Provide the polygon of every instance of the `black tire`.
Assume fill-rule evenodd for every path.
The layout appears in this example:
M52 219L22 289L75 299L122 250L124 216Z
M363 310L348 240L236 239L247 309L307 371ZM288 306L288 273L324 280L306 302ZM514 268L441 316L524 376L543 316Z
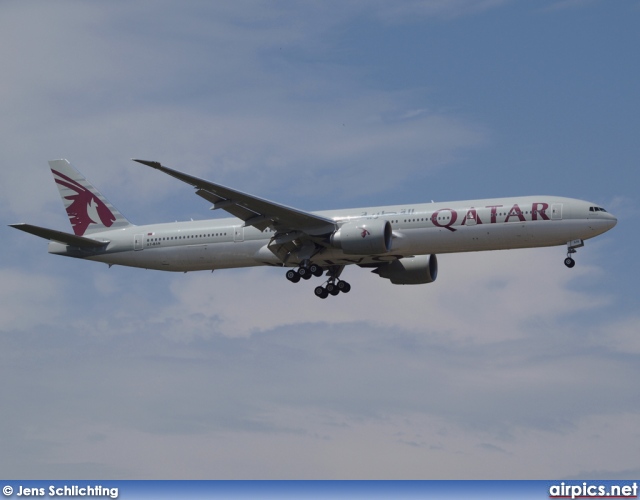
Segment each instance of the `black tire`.
M319 286L314 289L314 291L315 295L320 298L322 299L326 299L328 295L328 293L326 289L320 286Z
M286 278L291 282L296 283L300 281L300 275L294 270L288 270L286 274Z
M573 258L569 257L567 257L564 261L565 265L569 268L573 268L575 265L575 261Z
M351 290L351 286L348 282L344 281L340 281L337 285L339 290L343 293L347 293Z
M311 264L311 266L309 268L310 273L316 277L318 277L322 276L323 272L323 271L322 267L315 264Z

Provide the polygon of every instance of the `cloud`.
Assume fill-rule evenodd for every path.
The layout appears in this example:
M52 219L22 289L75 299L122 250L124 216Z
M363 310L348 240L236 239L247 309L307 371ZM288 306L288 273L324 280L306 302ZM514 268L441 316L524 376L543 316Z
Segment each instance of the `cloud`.
M65 285L52 277L41 273L24 271L20 269L6 268L0 268L0 315L0 331L13 330L27 330L33 328L42 327L49 323L58 319L64 306L63 298Z
M424 330L449 336L458 341L467 341L473 338L474 344L520 338L523 327L539 329L546 326L538 320L542 312L549 322L587 309L606 305L609 300L606 296L592 294L588 296L569 287L572 281L596 272L591 266L583 265L568 273L562 266L560 253L555 249L525 250L439 256L439 277L435 283L423 286L395 286L377 276L356 267L346 269L342 277L353 285L351 293L322 301L313 297L313 287L322 282L318 279L293 285L284 279L282 270L270 268L257 268L245 271L216 271L212 274L194 274L173 278L171 288L176 300L175 306L164 311L167 317L195 318L188 331L199 331L198 322L207 317L220 323L215 332L231 336L245 336L254 332L302 322L348 322L357 317L373 325L394 326L411 331ZM540 273L539 269L555 266L562 271L557 273ZM282 314L282 297L287 297L287 314ZM471 333L475 324L484 325L478 333ZM394 305L392 310L385 306L388 302ZM250 312L260 310L259 316Z
M219 270L213 273L164 274L46 256L44 243L9 228L0 280L0 392L3 396L0 467L10 477L231 478L540 478L603 470L610 478L637 469L638 368L637 313L618 306L622 290L603 291L606 247L589 244L571 272L562 265L564 250L557 248L438 256L441 270L435 284L398 287L360 268L347 269L343 277L353 285L352 293L319 301L311 292L320 279L293 285L285 280L282 269ZM203 202L174 180L128 161L131 156L151 159L276 200L309 209L371 203L403 185L402 199L439 188L435 173L491 146L498 132L461 109L459 95L406 87L390 88L371 78L369 62L350 57L341 33L358 31L362 19L377 26L420 21L445 22L499 6L500 2L439 2L298 4L186 4L134 2L122 5L59 3L7 3L0 8L1 55L6 64L0 103L4 169L0 169L0 204L5 217L69 230L45 160L66 155L118 206L142 223L205 215ZM513 176L511 187L520 189L517 171L497 170L479 158L484 181ZM636 203L623 193L611 205L628 214ZM537 166L536 173L552 182L555 172ZM449 183L459 172L452 168L443 178ZM487 108L499 109L501 103L487 99ZM497 66L496 87L506 74ZM459 75L474 83L473 72ZM443 52L445 62L457 54Z
M594 328L591 340L594 344L613 351L633 355L640 353L640 339L637 332L640 332L640 317L632 316L613 321L609 324Z
M188 192L169 179L131 166L128 157L157 159L181 169L269 197L284 191L291 200L312 199L323 200L329 191L336 200L350 200L386 190L458 160L466 152L487 144L489 133L484 125L446 111L423 111L409 121L388 116L411 116L415 92L361 88L367 70L339 63L325 63L318 52L335 50L328 34L364 6L356 4L336 16L323 9L311 19L303 6L288 12L286 19L256 3L256 10L218 6L205 10L166 7L175 19L168 24L162 22L168 12L144 12L144 1L117 10L94 4L66 10L72 4L37 4L39 23L30 17L36 7L6 7L4 19L5 39L21 38L20 59L8 53L2 112L12 117L3 130L6 159L15 167L0 171L5 208L24 217L33 217L55 202L55 190L47 185L46 160L65 156L112 199L113 193L134 203L134 210L173 192ZM130 23L132 12L140 22ZM362 182L366 176L377 182Z
M354 288L349 294L321 301L311 294L312 283L287 283L279 268L174 275L89 266L86 287L74 305L78 315L58 315L46 331L2 330L0 385L8 410L0 433L9 447L30 443L5 469L52 475L75 469L86 476L133 477L303 478L546 477L555 474L578 474L579 468L627 470L636 454L628 438L639 412L637 392L637 352L627 349L635 321L604 322L596 328L584 330L580 318L590 308L608 303L592 289L573 285L598 269L582 263L571 271L564 269L556 248L443 256L438 281L432 285L397 287L361 269L346 270ZM97 305L85 311L82 295ZM556 264L561 272L540 273ZM30 405L25 405L23 394L29 394ZM245 462L247 447L254 450Z

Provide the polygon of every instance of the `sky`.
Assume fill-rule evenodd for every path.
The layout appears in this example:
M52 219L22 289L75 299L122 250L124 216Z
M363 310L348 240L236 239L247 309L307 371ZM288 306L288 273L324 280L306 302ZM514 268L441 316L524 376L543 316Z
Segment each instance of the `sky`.
M0 468L7 479L203 479L637 479L640 472L640 318L637 289L640 237L640 64L640 2L466 0L277 2L249 1L231 2L134 0L125 2L0 2L0 213L3 243L0 270ZM21 221L71 231L46 160L67 157L134 224L217 217L189 186L129 159L146 158L304 211L540 194L581 198L604 207L618 217L618 226L578 250L575 269L564 267L565 247L440 255L438 281L423 286L395 286L362 268L344 270L352 293L321 301L314 297L312 282L288 283L281 269L261 268L173 274L92 263L47 254L47 242L6 226Z

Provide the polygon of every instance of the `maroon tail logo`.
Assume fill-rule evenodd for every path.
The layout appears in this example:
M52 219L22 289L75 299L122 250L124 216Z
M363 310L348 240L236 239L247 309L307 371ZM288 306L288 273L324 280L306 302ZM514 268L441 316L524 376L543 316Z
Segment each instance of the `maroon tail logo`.
M75 195L66 196L65 199L72 202L66 209L72 225L75 235L82 236L85 232L90 224L96 224L101 223L106 227L110 227L115 220L115 217L106 205L90 191L77 182L57 171L53 170L53 172L57 177L54 182L75 192Z

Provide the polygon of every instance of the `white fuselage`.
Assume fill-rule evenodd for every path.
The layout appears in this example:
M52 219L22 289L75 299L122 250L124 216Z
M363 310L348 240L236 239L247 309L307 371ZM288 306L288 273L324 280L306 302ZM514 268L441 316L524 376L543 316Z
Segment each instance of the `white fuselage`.
M563 245L571 241L588 239L610 230L617 222L615 216L600 210L594 211L595 204L576 199L548 196L522 197L392 206L317 212L321 216L335 221L340 225L346 222L364 222L376 219L389 221L393 229L392 251L377 255L347 255L340 249L329 245L310 260L323 266L349 264L369 264L393 260L408 256ZM261 231L253 227L244 227L243 221L235 218L217 219L134 226L92 234L92 238L110 242L103 250L83 250L54 242L49 243L49 252L119 265L169 271L193 271L266 265L283 266L282 262L267 246L274 234L271 230ZM299 261L294 258L287 261L286 266L300 265Z

